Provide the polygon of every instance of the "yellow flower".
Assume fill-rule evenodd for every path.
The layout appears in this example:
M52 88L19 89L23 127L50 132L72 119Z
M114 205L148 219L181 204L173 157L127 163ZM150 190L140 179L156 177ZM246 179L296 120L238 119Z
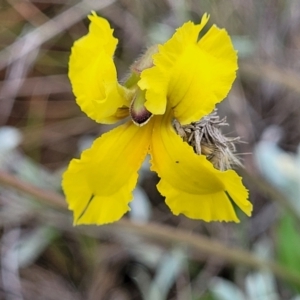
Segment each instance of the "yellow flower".
M132 199L132 192L137 182L138 171L147 154L151 154L151 168L161 178L157 188L166 199L167 204L175 215L182 214L194 219L201 219L205 221L230 221L239 222L235 212L233 203L249 216L253 208L248 199L248 191L243 185L240 177L232 170L223 171L215 168L205 155L198 155L194 150L174 129L174 120L183 126L199 120L212 112L216 104L226 97L236 76L237 64L237 56L226 30L212 26L199 40L199 34L208 21L208 17L205 13L199 25L187 21L166 43L150 49L141 60L136 62L132 68L132 75L123 86L118 83L113 57L117 43L109 24L105 19L98 17L94 12L89 16L90 22L89 33L74 43L69 64L69 75L78 105L91 118L98 122L108 124L123 120L123 124L97 138L90 149L84 151L79 159L73 159L63 177L63 187L70 210L74 212L74 224L104 224L119 220L129 209L129 203Z

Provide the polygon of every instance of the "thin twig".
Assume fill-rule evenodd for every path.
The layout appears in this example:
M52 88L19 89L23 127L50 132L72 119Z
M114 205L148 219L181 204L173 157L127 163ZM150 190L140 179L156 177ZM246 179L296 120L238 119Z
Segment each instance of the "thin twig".
M35 43L35 40L24 39L23 44L19 44L17 48L15 42L12 46L10 56L8 61L15 60L10 65L6 72L6 79L0 91L0 112L1 110L0 119L0 123L5 124L10 116L18 91L23 84L24 80L27 76L27 74L35 60L39 52L39 48L31 49L32 51L28 52L28 48L31 48L31 45ZM21 55L22 59L16 60L13 59L17 54ZM25 26L21 35L25 35L26 30L26 26ZM15 84L13 86L9 83L13 80ZM5 96L10 93L10 97Z
M0 70L5 68L7 65L12 63L27 55L35 49L39 48L42 44L59 34L81 20L84 17L93 9L97 10L102 9L110 5L116 1L114 0L90 1L85 0L73 6L59 15L52 19L35 29L34 29L0 52ZM34 41L31 45L31 47L26 48L26 51L18 53L11 58L10 57L13 49L23 48L22 47L27 40Z
M46 191L39 188L26 182L22 181L16 177L2 171L0 171L0 185L3 185L17 190L25 193L34 197L38 200L41 200L46 204L62 209L66 209L67 207L66 203L63 197L60 195L52 191Z
M256 64L244 62L240 64L240 73L244 76L250 76L258 80L267 80L275 83L283 87L295 92L300 93L300 87L299 83L300 79L299 73L287 68L282 68L274 64Z
M70 93L71 91L70 83L66 75L50 75L46 77L37 77L23 78L23 84L19 86L18 96L31 96L32 94L37 95L53 94L62 93ZM8 79L4 81L0 81L0 90L3 90L4 86L7 85L11 87L11 88L1 93L3 98L7 98L12 97L15 93L12 88L19 84L20 79L18 78L16 79Z
M149 223L145 225L141 225L135 224L127 220L123 219L116 224L112 225L117 227L119 234L121 230L131 231L145 237L166 242L170 244L183 244L191 250L199 252L200 251L210 257L216 256L234 265L249 267L255 269L268 269L274 273L277 276L292 283L299 285L300 281L300 274L293 271L288 270L284 267L274 262L263 260L258 258L248 251L226 246L217 241L211 239L199 234L191 233L181 229L154 223Z

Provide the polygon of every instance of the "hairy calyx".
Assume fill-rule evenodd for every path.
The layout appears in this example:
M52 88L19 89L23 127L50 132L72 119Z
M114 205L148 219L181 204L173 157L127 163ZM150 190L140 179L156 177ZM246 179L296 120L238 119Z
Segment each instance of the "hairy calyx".
M192 146L196 154L201 155L205 155L208 160L212 163L214 167L222 171L229 169L236 165L241 166L241 163L235 154L236 150L235 144L240 141L240 137L227 137L222 134L220 128L228 125L226 118L220 119L217 113L217 108L212 113L204 117L198 121L187 125L181 125L175 118L173 121L173 125L176 131L183 139L187 143Z

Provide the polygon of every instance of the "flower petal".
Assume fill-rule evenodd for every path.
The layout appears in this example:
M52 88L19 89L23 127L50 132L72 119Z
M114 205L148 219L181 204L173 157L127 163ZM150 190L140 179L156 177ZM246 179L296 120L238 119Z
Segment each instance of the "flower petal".
M164 45L159 45L159 53L153 55L154 67L144 70L141 74L141 79L138 84L141 89L146 89L146 107L152 114L163 114L165 111L167 103L168 85L170 78L171 69L180 54L184 49L187 44L196 44L200 30L205 26L209 18L207 14L204 14L200 24L196 25L189 21L177 30L173 37L167 41Z
M196 25L191 22L186 23L175 33L171 39L162 46L159 47L159 53L153 56L155 66L142 72L139 86L143 89L147 89L146 95L147 101L145 105L149 111L155 114L163 114L162 105L165 109L167 98L174 110L175 118L183 125L196 121L200 119L211 112L217 103L223 100L228 93L236 76L237 64L237 56L227 32L214 26L198 41L198 35L208 20L207 16L204 16L200 25ZM155 112L155 106L159 108Z
M159 115L164 114L167 104L167 96L168 78L162 70L160 70L157 66L144 70L141 74L141 78L137 85L143 90L146 90L146 99L145 106L152 114Z
M98 122L105 123L112 123L120 120L115 114L118 108L129 105L127 90L118 84L116 69L113 60L113 56L118 40L112 36L113 31L110 26L107 20L99 17L94 13L88 17L91 22L89 28L89 33L74 43L71 54L69 64L69 76L76 99L77 103L88 116Z
M192 148L179 137L171 125L170 111L167 116L160 117L160 116L155 117L155 121L150 152L152 157L152 169L157 172L161 179L158 185L159 192L166 197L166 202L172 211L176 214L182 213L191 218L202 219L206 221L238 221L231 200L235 202L247 215L251 214L252 207L251 203L247 200L248 192L241 182L241 178L232 170L223 172L216 169L213 166L204 156L195 154Z
M162 195L169 195L166 199L166 203L170 208L174 215L178 215L181 213L188 217L192 219L201 219L207 222L214 221L230 221L239 222L231 202L223 191L220 191L215 193L200 195L202 194L194 194L188 193L181 191L175 190L173 186L169 184L164 180L161 180L157 186Z
M129 209L128 203L132 200L132 191L136 184L138 175L137 172L147 153L149 145L152 128L151 120L147 126L139 127L130 122L118 127L103 135L95 141L91 148L83 152L80 159L73 159L63 177L63 187L69 207L74 213L74 224L104 224L113 222L119 220Z

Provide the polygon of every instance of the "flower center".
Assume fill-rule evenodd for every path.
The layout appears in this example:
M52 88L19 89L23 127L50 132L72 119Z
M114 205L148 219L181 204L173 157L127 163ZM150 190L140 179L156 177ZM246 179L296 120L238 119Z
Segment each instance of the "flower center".
M226 121L226 117L220 120L217 114L217 108L212 113L204 117L198 121L183 126L174 118L173 125L176 131L183 139L186 142L193 147L195 153L199 155L203 154L213 165L217 169L224 171L231 168L235 165L241 166L241 163L234 153L236 150L235 143L239 142L241 138L237 137L233 138L224 136L220 130L220 127L228 125Z
M152 113L147 110L144 104L145 104L145 91L143 91L139 89L137 89L137 91L133 98L133 99L130 106L130 115L132 119L132 120L136 125L141 126L145 125L150 119L152 115Z

